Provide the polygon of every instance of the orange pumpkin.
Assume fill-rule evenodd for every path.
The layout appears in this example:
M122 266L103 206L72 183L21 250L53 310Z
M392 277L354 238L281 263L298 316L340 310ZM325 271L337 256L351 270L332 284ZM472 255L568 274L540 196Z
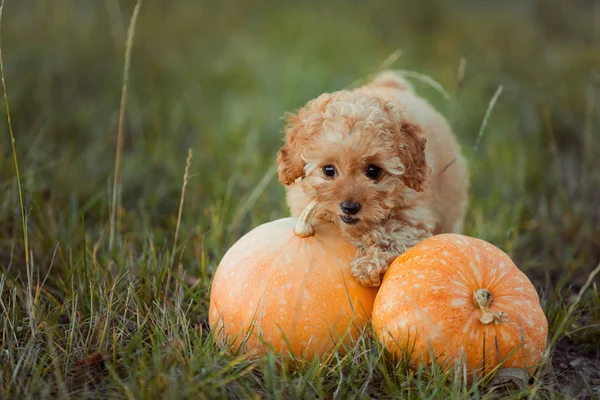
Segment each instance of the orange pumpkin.
M537 292L527 277L518 269L509 256L496 247L482 240L457 234L441 234L424 240L398 257L389 267L375 300L372 322L376 337L397 356L408 355L411 365L431 363L433 356L444 369L451 368L457 361L471 373L475 371L479 376L492 370L500 364L502 368L535 368L541 361L546 348L548 322L540 304Z
M340 339L345 343L356 337L370 319L377 289L362 287L350 274L350 264L356 250L350 243L341 238L336 227L329 222L317 221L312 229L311 220L317 209L317 203L311 203L300 218L284 218L261 225L245 235L231 247L220 262L212 283L209 312L209 323L220 343L241 346L242 350L263 354L268 347L287 356L291 351L296 357L305 358L321 355L335 348Z

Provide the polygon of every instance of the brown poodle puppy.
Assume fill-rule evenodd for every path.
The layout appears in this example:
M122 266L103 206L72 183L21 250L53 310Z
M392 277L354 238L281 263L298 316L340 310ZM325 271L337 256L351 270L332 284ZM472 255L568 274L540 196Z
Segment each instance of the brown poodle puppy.
M277 160L279 179L287 188L287 201L293 216L298 216L311 201L317 201L321 207L316 217L330 221L339 227L342 235L358 248L352 264L352 274L364 286L378 286L390 263L399 255L422 240L432 235L445 232L461 232L468 196L469 178L466 163L449 125L443 116L414 92L412 86L399 75L386 70L366 85L354 90L344 90L321 95L287 118L285 143L278 153Z

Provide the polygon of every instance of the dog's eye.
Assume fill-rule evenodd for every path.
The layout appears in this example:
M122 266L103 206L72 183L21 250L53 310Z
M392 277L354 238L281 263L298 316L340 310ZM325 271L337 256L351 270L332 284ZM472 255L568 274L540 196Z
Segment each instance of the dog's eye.
M334 166L332 165L326 165L322 168L324 175L325 175L329 177L334 177L336 173L336 170Z
M382 169L379 167L375 165L372 164L367 167L366 172L367 177L368 177L374 180L379 178L380 177L382 173Z

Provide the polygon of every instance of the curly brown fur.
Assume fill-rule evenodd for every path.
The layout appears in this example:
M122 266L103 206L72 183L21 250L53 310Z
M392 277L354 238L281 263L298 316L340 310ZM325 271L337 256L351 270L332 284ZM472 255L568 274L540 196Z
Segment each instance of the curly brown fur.
M352 264L352 273L361 284L368 286L378 286L391 261L404 251L431 235L444 232L460 232L467 203L469 181L466 163L449 126L443 116L424 100L416 95L408 82L392 72L384 72L362 88L323 94L308 103L296 113L287 115L285 143L278 153L277 160L279 179L287 188L287 200L293 216L298 216L311 200L319 201L321 207L317 217L331 221L340 228L341 234L358 248ZM377 176L378 167L382 174Z

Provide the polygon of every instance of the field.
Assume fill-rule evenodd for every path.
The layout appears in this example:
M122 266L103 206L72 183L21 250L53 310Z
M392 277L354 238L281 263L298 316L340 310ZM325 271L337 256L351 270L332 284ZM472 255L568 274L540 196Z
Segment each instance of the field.
M331 2L146 0L141 4L131 48L125 105L121 105L127 34L136 1L5 0L0 31L3 68L11 130L5 106L0 115L0 398L435 398L593 398L600 393L600 280L592 274L600 260L600 3L588 0L424 1ZM468 159L472 182L465 234L487 240L507 252L534 283L549 321L549 353L545 365L526 387L508 389L469 384L431 368L413 371L382 353L368 334L349 355L287 369L272 355L253 361L218 348L208 329L207 314L211 279L222 256L237 239L256 225L288 215L282 185L277 181L274 159L281 142L282 116L321 93L351 86L383 67L405 70L417 89L449 119ZM121 110L123 123L117 192L114 183ZM119 211L110 219L114 197Z

